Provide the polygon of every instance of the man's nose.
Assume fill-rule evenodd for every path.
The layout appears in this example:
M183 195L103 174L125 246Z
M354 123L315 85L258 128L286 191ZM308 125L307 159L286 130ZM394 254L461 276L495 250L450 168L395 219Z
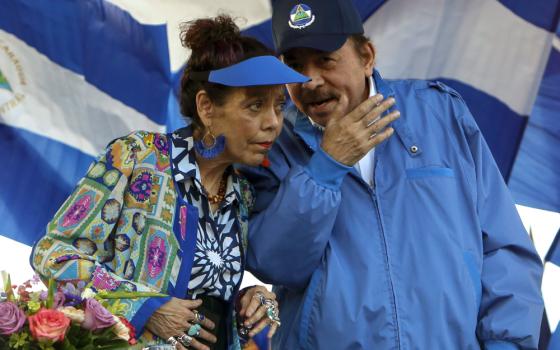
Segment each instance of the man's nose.
M310 78L311 80L302 84L303 89L304 88L313 90L319 86L323 85L324 81L322 76L321 71L312 65L307 65L304 69L302 73L303 74Z

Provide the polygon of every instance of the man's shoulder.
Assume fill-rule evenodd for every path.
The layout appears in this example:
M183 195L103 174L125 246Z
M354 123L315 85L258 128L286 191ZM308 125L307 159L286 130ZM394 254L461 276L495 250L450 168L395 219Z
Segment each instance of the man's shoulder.
M398 79L400 80L387 79L386 82L396 94L414 94L421 97L430 98L451 98L456 99L459 101L463 101L461 95L454 89L448 85L440 81L436 80L408 79Z

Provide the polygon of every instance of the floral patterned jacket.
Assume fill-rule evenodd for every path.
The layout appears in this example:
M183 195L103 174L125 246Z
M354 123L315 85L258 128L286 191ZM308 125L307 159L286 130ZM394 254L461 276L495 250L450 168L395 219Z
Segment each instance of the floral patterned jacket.
M32 254L32 263L35 270L45 278L52 277L59 282L83 280L89 282L97 289L116 291L145 291L165 293L169 297L116 300L125 317L134 325L143 342L154 341L153 336L143 330L145 324L154 311L165 303L173 296L183 299L187 294L187 287L190 277L197 232L198 209L183 200L173 179L169 135L139 131L113 141L92 165L69 197L48 224L46 235L35 244ZM239 230L245 250L247 239L248 204L252 201L251 187L243 178L240 185L242 199L238 215ZM231 349L239 348L238 332L232 331L230 339ZM232 314L232 322L235 330L235 318Z

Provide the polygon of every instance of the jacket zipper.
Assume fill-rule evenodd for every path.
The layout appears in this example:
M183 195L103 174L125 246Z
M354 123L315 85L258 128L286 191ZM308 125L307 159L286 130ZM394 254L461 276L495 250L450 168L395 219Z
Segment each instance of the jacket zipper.
M377 194L376 180L375 179L378 172L377 166L378 162L378 158L376 154L374 162L373 188L368 188L373 196L374 204L378 222L378 227L382 241L384 250L384 254L386 269L388 276L392 302L394 319L396 331L397 349L401 349L400 332L396 302L396 298L389 261L388 248L385 235L384 233L378 201Z

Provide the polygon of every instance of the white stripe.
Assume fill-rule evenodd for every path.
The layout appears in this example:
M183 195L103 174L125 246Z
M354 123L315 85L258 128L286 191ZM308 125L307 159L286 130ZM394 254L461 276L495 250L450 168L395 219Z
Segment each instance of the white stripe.
M129 13L139 22L145 24L160 24L167 23L168 29L168 41L169 45L171 69L175 71L181 67L185 62L189 52L181 46L179 36L180 32L179 28L181 23L198 18L215 16L221 13L229 14L238 19L237 24L243 29L269 19L271 15L270 0L209 0L205 1L163 0L158 1L156 6L153 2L148 1L128 0L108 0Z
M424 0L420 1L392 0L387 2L365 22L365 28L377 49L378 57L378 65L383 75L392 78L413 78L428 79L440 77L459 80L477 88L499 99L520 115L528 115L532 107L550 50L552 34L523 20L496 0L474 0L466 1L444 0Z
M554 36L553 40L552 45L556 50L560 51L560 37L556 36Z
M164 127L157 124L144 115L116 100L85 81L84 77L62 67L49 60L48 58L13 35L0 30L0 68L6 77L15 93L23 95L23 99L12 108L0 114L0 122L27 130L57 140L91 155L97 155L108 142L133 130L163 131ZM15 65L14 58L20 63ZM5 95L2 101L6 101Z

